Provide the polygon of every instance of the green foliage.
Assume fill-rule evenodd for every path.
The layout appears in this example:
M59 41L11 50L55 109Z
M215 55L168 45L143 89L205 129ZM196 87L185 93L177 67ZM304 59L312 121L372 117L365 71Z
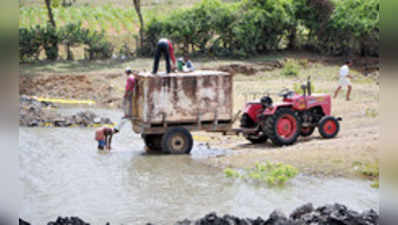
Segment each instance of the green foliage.
M144 12L145 28L143 47L135 51L140 55L152 56L158 40L162 37L170 38L175 44L177 51L188 52L195 54L204 54L212 56L247 57L257 54L262 54L274 50L293 48L303 48L329 55L346 55L379 56L379 50L380 29L379 22L380 14L379 10L380 0L346 0L342 1L328 0L275 0L271 1L257 0L249 0L235 1L227 3L220 0L204 0L190 8L179 9L168 13L158 14L163 9L155 8ZM81 21L89 31L100 30L107 30L106 36L110 36L118 43L122 43L127 40L120 40L125 33L136 35L138 31L138 19L133 8L117 8L110 4L94 8L86 6L76 7L65 2L74 2L74 0L52 0L53 10L57 24L76 24ZM20 12L20 27L30 29L38 24L46 28L47 22L47 12L44 7L28 7L24 6L19 8ZM295 74L294 68L287 68L286 74ZM102 44L102 49L110 50L109 45ZM49 54L55 57L55 51L48 50ZM23 53L31 50L23 50ZM24 43L28 45L25 39Z
M356 170L362 175L374 181L371 185L374 188L379 188L379 174L380 176L379 167L379 163L377 162L372 163L368 162L365 163L361 162L355 162L353 165Z
M281 163L273 163L268 162L264 163L257 163L254 168L248 169L242 176L238 171L228 168L223 171L227 177L234 178L243 178L247 180L250 180L262 183L266 183L271 186L278 185L283 185L298 174L298 169L290 165L286 165Z
M238 178L240 177L240 173L237 171L230 168L226 168L225 170L224 168L224 173L226 177L231 178Z
M217 0L204 0L190 9L178 10L165 18L153 19L148 23L145 31L146 35L145 42L147 42L145 52L153 53L158 37L167 37L173 40L177 45L181 46L184 52L190 52L201 54L206 53L214 55L246 57L253 54L263 53L270 50L279 49L281 40L286 33L294 24L292 19L293 11L292 5L290 0L266 1L266 4L261 1L245 1L238 3L231 3L227 4Z
M372 188L374 188L378 189L380 185L379 184L379 179L376 179L371 185Z
M287 59L282 69L281 74L281 75L286 76L296 76L298 75L300 70L300 66L295 60L291 59Z
M38 28L41 29L40 35L41 33L41 40L46 56L48 60L57 60L58 56L58 47L59 39L56 28L48 24L47 26L43 28Z
M296 8L296 16L298 24L302 24L310 30L307 39L306 46L323 53L334 55L348 55L353 54L365 56L378 56L379 37L380 33L379 20L379 0L346 0L342 1L322 0L295 0Z
M19 57L21 62L25 62L33 60L37 60L39 57L40 52L41 48L41 44L40 35L38 34L39 30L35 29L31 29L21 28L19 30L19 44L18 48L19 52Z
M19 28L19 47L20 61L25 62L34 60L38 60L41 50L44 49L47 60L58 60L59 44L62 44L66 46L69 61L73 59L73 55L70 48L74 46L86 46L85 51L88 59L92 60L95 59L111 58L113 51L113 46L105 38L104 32L92 31L82 27L80 22L76 24L71 23L57 29L50 25L44 27L39 25L30 29L24 28Z
M111 43L107 41L106 40L104 31L100 32L95 31L90 33L89 33L85 41L84 42L88 47L89 48L85 48L85 57L90 60L100 59L104 59L112 57L112 54L114 49Z
M360 165L359 170L362 175L369 177L379 177L379 167L377 163L374 164L370 163L364 163Z
M67 59L69 60L73 60L73 53L72 53L70 48L79 44L85 43L83 42L88 39L89 30L82 28L82 25L80 21L79 23L75 24L72 23L68 24L60 29L59 33L59 37L62 41L63 43L66 47L67 55Z

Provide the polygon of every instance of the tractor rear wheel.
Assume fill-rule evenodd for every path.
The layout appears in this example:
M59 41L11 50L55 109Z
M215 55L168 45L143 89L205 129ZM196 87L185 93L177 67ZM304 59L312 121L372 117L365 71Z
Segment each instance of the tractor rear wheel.
M338 134L339 130L340 129L338 120L335 117L331 116L324 116L320 121L318 125L318 129L320 134L323 138L333 138Z
M148 151L159 151L161 150L161 146L162 134L143 134L141 135L144 141L147 148L145 149Z
M312 135L315 129L315 127L303 127L302 126L300 135L304 137L306 137Z
M275 145L279 146L286 145L290 145L294 143L297 139L300 134L301 128L301 124L298 118L295 114L294 111L288 108L282 108L277 110L274 114L268 117L265 122L265 132Z
M161 142L162 151L165 153L172 154L189 154L192 148L193 144L193 139L191 133L186 129L182 127L174 127L176 128L171 128L166 131L166 132L163 136Z

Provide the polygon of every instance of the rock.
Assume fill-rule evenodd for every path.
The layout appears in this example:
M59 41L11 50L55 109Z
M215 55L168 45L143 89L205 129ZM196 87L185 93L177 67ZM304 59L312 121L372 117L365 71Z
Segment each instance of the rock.
M64 116L51 109L54 107L52 104L47 103L43 103L33 98L25 96L20 96L19 119L19 124L22 126L34 127L41 126L46 126L48 123L56 127L68 127L74 125L83 126L85 127L96 124L112 124L112 121L108 118L102 118L97 115L93 112L88 110L71 116Z
M269 219L266 222L266 224L271 225L289 225L294 224L293 222L288 220L288 219L283 212L279 210L276 210L272 212Z
M247 219L229 215L225 215L222 217L217 216L217 214L213 212L208 214L202 218L194 220L185 219L172 224L181 225L379 225L379 215L374 210L370 210L360 213L350 210L346 206L339 204L321 206L314 211L313 204L309 203L297 208L297 209L292 212L289 218L280 210L276 210L272 212L267 220L262 219L260 216L255 219ZM89 225L87 223L77 217L58 217L55 222L50 222L46 225ZM19 218L19 225L31 225L28 223ZM146 223L146 225L152 225L152 223ZM110 225L108 222L106 225Z
M19 225L29 225L31 224L19 218Z
M314 208L312 204L313 203L308 203L294 210L290 216L291 219L297 219L301 217L306 214L310 213L315 210L314 209Z

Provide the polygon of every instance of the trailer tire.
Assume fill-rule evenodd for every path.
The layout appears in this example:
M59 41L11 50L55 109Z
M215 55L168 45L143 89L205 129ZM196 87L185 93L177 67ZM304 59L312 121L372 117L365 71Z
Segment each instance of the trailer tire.
M146 150L149 151L159 151L162 149L161 144L162 136L164 135L160 134L142 134L142 137L144 141L146 146Z
M193 144L193 139L191 133L186 129L182 127L177 127L173 128L169 128L163 136L161 142L162 151L165 153L170 154L189 154L192 148Z

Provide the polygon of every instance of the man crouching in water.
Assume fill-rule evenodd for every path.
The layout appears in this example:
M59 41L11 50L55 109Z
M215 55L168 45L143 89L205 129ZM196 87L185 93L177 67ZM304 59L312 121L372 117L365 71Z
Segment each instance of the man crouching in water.
M104 148L107 150L111 150L111 143L113 134L117 132L112 128L106 127L102 127L98 129L97 129L95 133L95 140L98 141L98 150L104 150Z

